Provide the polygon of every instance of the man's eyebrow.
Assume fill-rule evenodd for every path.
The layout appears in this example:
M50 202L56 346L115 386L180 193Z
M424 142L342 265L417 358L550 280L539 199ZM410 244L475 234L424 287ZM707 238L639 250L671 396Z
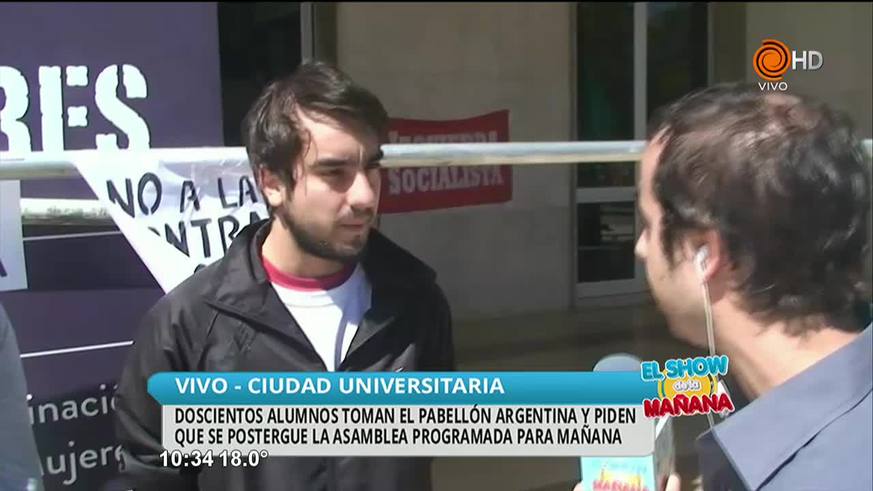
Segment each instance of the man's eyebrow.
M349 164L349 162L347 159L331 157L327 157L323 158L320 158L313 163L312 168L334 168L343 167Z
M320 169L330 169L339 168L347 166L352 162L349 159L340 157L323 157L316 160L312 165L313 168ZM374 153L372 157L366 162L369 163L377 162L383 159L385 154L380 149L378 152Z

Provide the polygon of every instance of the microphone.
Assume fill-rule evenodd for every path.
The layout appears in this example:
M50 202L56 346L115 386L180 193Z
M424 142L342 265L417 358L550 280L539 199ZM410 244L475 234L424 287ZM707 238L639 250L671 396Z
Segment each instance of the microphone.
M606 356L598 361L593 368L593 372L627 372L625 371L640 372L642 361L633 355L626 353L614 353Z
M626 489L630 491L657 491L663 488L667 479L674 470L675 451L672 421L669 417L655 419L655 446L653 454L636 457L580 457L583 491L607 491L615 489ZM605 372L628 371L640 373L641 359L627 353L616 353L604 357L595 364L593 372Z

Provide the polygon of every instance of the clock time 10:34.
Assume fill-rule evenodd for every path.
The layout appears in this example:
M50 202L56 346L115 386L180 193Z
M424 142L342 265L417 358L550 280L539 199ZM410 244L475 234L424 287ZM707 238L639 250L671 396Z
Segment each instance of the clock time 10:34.
M246 454L238 450L229 451L224 450L214 455L210 449L204 453L197 450L188 453L184 453L178 450L169 451L165 450L160 455L163 466L168 467L197 467L204 466L211 467L217 464L224 467L230 466L235 467L254 467L258 466L262 459L268 458L269 454L266 450L252 451Z

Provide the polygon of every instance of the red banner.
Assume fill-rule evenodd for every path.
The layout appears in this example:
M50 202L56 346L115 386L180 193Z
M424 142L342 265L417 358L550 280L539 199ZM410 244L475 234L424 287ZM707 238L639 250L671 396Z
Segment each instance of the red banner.
M439 167L417 168L396 168L383 170L380 213L394 213L507 202L512 199L512 170L510 165L498 166ZM392 119L389 134L389 143L448 143L507 142L509 133L509 110L503 110L463 120L434 121L403 119Z

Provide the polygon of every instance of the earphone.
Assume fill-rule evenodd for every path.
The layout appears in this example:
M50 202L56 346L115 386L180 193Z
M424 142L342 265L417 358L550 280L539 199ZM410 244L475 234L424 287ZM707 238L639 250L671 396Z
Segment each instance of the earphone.
M705 272L709 255L708 247L704 245L697 250L694 261L698 276L700 280L706 321L706 332L710 356L715 356L715 347L713 321L708 285L705 279ZM706 414L710 430L715 426L714 419L711 413ZM719 380L717 388L718 392L726 392L726 388Z
M708 248L705 244L697 252L695 256L695 265L697 269L699 275L703 275L705 271L707 262L709 255Z

